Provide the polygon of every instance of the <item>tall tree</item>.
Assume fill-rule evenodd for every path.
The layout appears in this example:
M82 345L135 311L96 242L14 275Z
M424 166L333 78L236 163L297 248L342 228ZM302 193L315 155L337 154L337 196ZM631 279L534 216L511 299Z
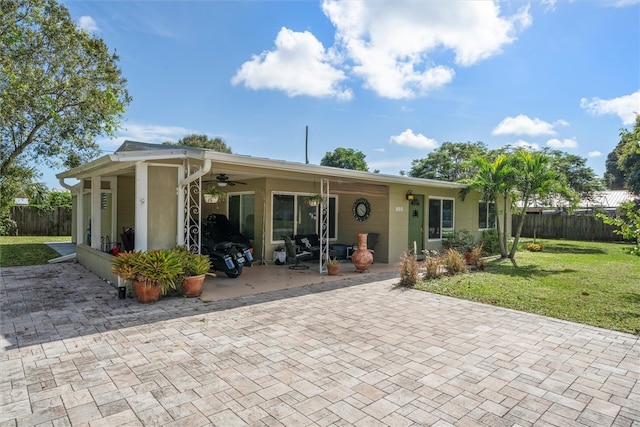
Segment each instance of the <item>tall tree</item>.
M545 149L544 152L550 157L551 165L557 172L565 175L567 187L573 191L578 196L583 199L591 199L596 191L600 191L604 190L604 185L602 180L596 176L595 172L590 167L586 166L586 159L582 157L557 150L549 150Z
M487 153L487 148L485 144L481 142L477 142L473 143L469 142L464 143L460 142L444 142L441 146L428 154L426 158L413 160L411 170L407 173L411 177L442 180L453 182L458 182L466 179L470 179L474 176L475 172L473 165L473 159L479 156L485 156Z
M496 227L500 248L501 258L507 258L508 252L506 225L508 224L508 207L512 197L512 193L515 186L515 170L512 164L512 159L513 155L501 154L496 157L493 161L489 161L485 156L478 156L473 159L473 163L475 174L472 178L461 181L468 184L468 187L461 191L461 195L463 198L472 190L479 190L482 194L483 200L490 203L495 203L497 207L500 200L503 204L498 210L496 217ZM502 222L500 219L500 213L503 217Z
M34 160L52 167L73 167L100 154L95 138L101 135L113 135L130 100L125 81L116 64L119 57L110 53L105 43L77 27L72 20L67 9L53 0L3 0L0 4L0 154L1 216L7 215L15 185Z
M522 203L517 212L518 217L519 217L514 237L514 241L509 254L509 258L514 259L523 225L525 216L530 203L536 198L544 199L554 194L567 194L567 188L563 175L557 172L553 167L551 157L542 152L533 152L521 150L513 155L513 166L515 170L514 179L515 177L514 187L517 199Z
M636 115L636 121L632 131L625 129L620 129L620 140L616 147L608 156L606 165L607 169L606 175L608 183L615 184L622 182L622 187L637 195L640 195L640 115Z
M219 137L210 138L206 135L195 134L191 134L182 138L176 142L167 141L162 144L169 145L176 145L209 149L220 152L227 153L232 153L231 148L227 146L223 139Z
M350 148L344 148L340 147L331 152L326 152L325 156L322 159L320 164L323 166L328 166L354 170L365 171L369 170L368 165L365 160L365 155L361 151Z

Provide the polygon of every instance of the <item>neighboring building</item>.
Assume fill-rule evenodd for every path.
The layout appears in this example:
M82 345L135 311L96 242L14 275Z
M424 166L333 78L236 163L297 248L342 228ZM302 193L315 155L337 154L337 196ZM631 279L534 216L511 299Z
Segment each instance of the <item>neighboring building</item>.
M590 215L596 212L606 212L612 215L618 213L620 206L625 203L634 201L636 198L633 194L625 190L608 190L604 191L595 192L591 198L581 200L575 208L570 212L576 215ZM536 201L529 206L527 213L534 214L565 214L569 213L569 207L566 201L562 200L544 202Z
M222 153L204 149L126 141L116 152L57 175L61 184L73 193L73 241L77 243L77 260L100 276L112 281L117 279L111 272L110 256L102 251L105 242L121 241L123 230L133 228L136 250L167 248L185 244L198 250L201 220L211 213L223 213L252 239L255 259L271 262L274 249L284 246L284 235L317 233L323 229L328 243L354 244L359 233L379 233L379 239L375 251L375 262L396 263L402 252L416 244L418 250L440 248L442 236L452 229L473 231L479 239L483 229L492 228L494 220L493 205L481 202L479 192L472 192L463 200L458 196L463 184L380 174ZM227 191L226 201L207 205L201 199L202 191L214 184ZM327 195L326 208L311 206L304 200L317 193ZM80 180L74 186L66 181L73 179Z

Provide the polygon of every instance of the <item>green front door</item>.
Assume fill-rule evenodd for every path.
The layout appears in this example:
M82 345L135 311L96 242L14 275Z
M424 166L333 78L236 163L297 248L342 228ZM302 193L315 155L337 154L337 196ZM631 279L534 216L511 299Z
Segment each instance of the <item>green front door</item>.
M421 252L424 248L424 225L423 221L424 217L424 195L414 195L414 200L409 203L408 208L409 221L408 222L408 235L409 249L413 251L414 241L416 242L417 254L421 254Z

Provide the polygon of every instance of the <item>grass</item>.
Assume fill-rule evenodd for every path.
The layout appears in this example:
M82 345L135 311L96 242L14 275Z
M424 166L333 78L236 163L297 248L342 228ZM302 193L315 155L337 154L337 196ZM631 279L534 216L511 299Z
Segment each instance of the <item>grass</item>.
M528 312L619 331L640 335L640 257L629 255L621 250L628 245L616 243L586 242L558 240L537 240L544 247L541 252L518 251L515 261L494 259L488 261L486 271L469 273L420 282L416 289Z
M46 264L48 260L61 256L58 253L44 244L46 242L71 242L71 236L0 236L0 267L7 267Z

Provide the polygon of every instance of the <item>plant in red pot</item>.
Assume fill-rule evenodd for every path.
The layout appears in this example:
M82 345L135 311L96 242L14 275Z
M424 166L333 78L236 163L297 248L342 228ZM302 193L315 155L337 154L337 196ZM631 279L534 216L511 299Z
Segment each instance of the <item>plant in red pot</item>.
M182 270L181 279L179 282L184 296L189 297L198 297L202 294L204 282L206 275L216 276L209 272L211 268L210 256L197 254L192 252L185 247L179 247L175 249L180 258L182 265Z

